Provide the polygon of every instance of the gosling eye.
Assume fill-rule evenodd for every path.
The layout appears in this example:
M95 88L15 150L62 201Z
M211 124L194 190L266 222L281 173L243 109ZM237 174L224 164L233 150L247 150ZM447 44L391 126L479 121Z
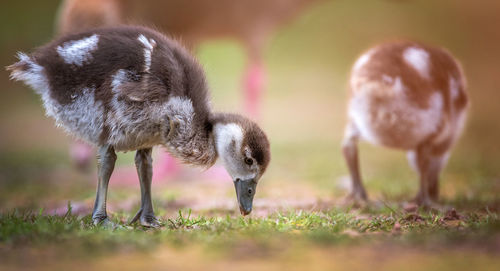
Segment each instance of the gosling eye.
M247 165L251 166L253 163L253 159L247 157L247 158L244 159L244 161Z

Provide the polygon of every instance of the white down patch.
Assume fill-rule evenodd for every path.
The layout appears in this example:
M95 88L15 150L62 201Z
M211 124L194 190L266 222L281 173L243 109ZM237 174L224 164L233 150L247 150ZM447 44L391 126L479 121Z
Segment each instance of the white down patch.
M421 48L415 47L408 47L403 53L403 58L407 64L417 71L423 78L430 79L430 56L428 52Z
M142 34L140 34L138 38L139 41L143 44L144 48L144 55L145 63L144 70L145 72L149 72L151 65L151 61L153 50L156 46L156 41L153 39L149 39Z
M49 91L49 87L48 84L47 79L44 73L44 68L33 61L29 56L22 52L18 52L17 56L19 60L18 63L22 64L29 65L30 69L28 70L19 70L17 69L12 71L10 75L10 80L15 80L22 81L29 86L34 89L37 93L42 94Z
M102 131L103 117L103 107L101 101L94 101L94 88L84 88L81 93L72 95L72 102L68 104L62 105L55 100L51 98L49 84L43 67L39 65L26 55L22 53L17 54L21 62L29 66L29 70L14 70L10 76L14 79L23 81L28 85L34 89L41 97L47 116L54 118L57 126L64 128L65 131L89 142L96 144Z
M227 124L216 124L214 130L217 151L221 157L227 156L229 151L230 151L230 147L234 140L236 150L237 149L241 149L241 145L243 140L243 132L241 127L237 124L233 123Z
M451 74L449 77L449 78L450 98L451 96L452 102L458 98L460 94L460 88L459 81L455 79Z
M95 34L92 36L78 40L70 41L66 42L56 48L57 52L62 59L68 64L72 64L80 66L91 61L92 59L92 52L96 50L98 46L99 39L99 35Z
M53 109L57 125L65 129L67 132L85 140L90 143L98 144L100 135L103 128L103 117L104 109L101 101L95 101L95 88L84 88L80 94L72 96L73 100L70 104L60 105L54 101L50 104L56 105Z
M109 133L107 143L113 145L117 151L122 151L133 150L152 147L161 143L161 136L166 124L167 105L158 103L150 103L134 101L121 92L121 86L128 81L130 77L134 75L133 72L121 69L117 71L113 77L111 83L113 96L111 100L111 107L107 114L106 125L109 129Z
M357 59L352 68L351 74L350 81L351 86L354 87L363 82L364 80L364 76L360 76L360 72L363 67L370 61L374 50L372 49L362 55Z
M406 135L407 141L398 144L402 144L401 149L415 144L429 136L437 130L442 117L443 99L441 93L435 92L430 96L427 108L419 108L409 102L407 96L403 94L406 87L400 79L397 77L391 87L394 95L388 96L383 99L376 98L379 92L369 90L382 88L385 86L372 82L364 87L368 87L359 95L353 96L349 104L349 116L354 122L360 133L362 138L373 144L385 144L388 133L400 133Z
M452 76L450 74L449 79L450 103L450 114L449 121L445 122L444 126L439 134L434 138L434 142L438 143L442 142L451 138L452 140L456 139L462 130L465 122L466 112L465 108L459 111L458 112L455 104L455 100L459 98L460 94L460 82Z
M167 147L172 151L176 153L183 153L187 151L185 148L190 148L188 140L189 140L194 132L193 122L194 116L194 109L191 100L186 98L180 97L171 97L166 104L166 108L167 114L172 121L176 123L176 131L172 131L176 136L170 140L172 141L167 142ZM199 154L200 150L196 149L191 150L195 155Z
M194 115L194 109L191 100L186 98L180 97L171 97L167 103L167 110L170 117L184 124L183 126L190 126L192 122Z
M224 124L220 123L215 125L214 130L215 141L217 152L230 176L234 179L239 178L243 180L246 180L255 178L255 173L246 169L241 166L239 150L241 150L243 139L243 129L237 123L230 123Z
M28 70L15 70L10 74L10 78L15 80L22 81L29 86L35 90L41 96L46 113L47 116L55 118L55 112L54 110L56 106L53 101L50 97L50 88L47 77L46 77L44 68L32 60L30 57L23 53L19 52L17 55L20 61L18 63L29 65L30 69Z
M362 55L358 58L353 66L353 72L355 72L357 71L367 63L370 61L373 50L370 50Z

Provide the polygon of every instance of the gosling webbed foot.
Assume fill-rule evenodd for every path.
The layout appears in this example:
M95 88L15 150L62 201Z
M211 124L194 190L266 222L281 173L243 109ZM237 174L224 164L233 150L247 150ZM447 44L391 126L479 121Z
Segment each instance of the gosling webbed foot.
M433 203L430 197L424 195L420 193L412 200L412 201L416 203L418 206L425 207L430 207Z
M117 225L108 218L110 217L104 216L95 216L92 218L95 226L96 226L108 229L113 229L117 228Z
M141 208L132 219L129 223L129 226L139 220L140 224L145 227L154 228L158 228L162 226L161 222L157 219L153 212L145 213L144 213L142 208Z
M424 209L429 210L433 209L435 210L439 210L443 209L443 207L435 201L431 199L431 197L424 195L421 193L419 193L414 199L410 201L409 205L413 204L417 206L417 208L419 207L423 207Z
M141 207L138 211L130 221L128 224L131 225L137 221L140 217L142 213L142 209Z
M145 215L140 217L140 224L145 227L154 228L158 228L162 226L161 222L153 215Z
M369 201L367 197L366 193L363 188L362 190L355 190L349 193L349 194L344 200L344 204L347 205L351 205L355 207L366 207L369 203Z

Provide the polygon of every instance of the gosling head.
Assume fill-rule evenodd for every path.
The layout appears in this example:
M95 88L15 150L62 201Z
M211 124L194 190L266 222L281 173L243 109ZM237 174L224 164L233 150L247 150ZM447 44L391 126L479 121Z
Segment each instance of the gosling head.
M253 122L243 116L232 114L220 114L214 122L214 136L217 152L225 168L233 180L241 214L248 215L252 210L253 199L256 191L256 187L260 178L266 170L270 160L270 144L264 132Z

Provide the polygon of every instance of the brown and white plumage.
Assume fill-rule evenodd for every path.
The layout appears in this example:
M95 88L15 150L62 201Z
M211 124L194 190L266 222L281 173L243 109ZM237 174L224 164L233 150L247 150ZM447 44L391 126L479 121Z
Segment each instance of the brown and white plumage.
M349 120L345 132L343 148L353 182L353 197L357 199L366 199L366 193L362 185L358 165L356 141L362 139L378 145L407 150L410 162L420 175L421 186L417 201L425 205L438 198L438 176L445 164L451 148L461 132L465 120L468 98L467 100L465 77L458 62L445 50L410 41L387 42L371 49L358 58L352 69L350 80L350 97L348 109Z
M104 170L99 170L100 182L106 183L105 190L114 164L114 151L138 150L136 161L144 197L151 197L147 187L151 177L151 147L158 145L164 145L170 153L186 163L208 167L220 156L235 182L242 181L256 183L269 163L269 144L265 135L257 125L242 116L212 112L209 105L208 89L202 68L192 56L176 42L153 30L142 27L123 26L112 28L101 28L80 33L63 36L37 50L31 55L19 54L20 61L8 67L11 72L11 78L23 81L34 89L41 95L47 115L55 119L57 124L75 136L100 147L100 157L105 159ZM94 212L98 211L97 222L105 218L105 194L98 193ZM148 212L140 217L143 224L149 225L153 216L151 207L146 206ZM246 215L251 209L251 200L243 209ZM242 165L247 164L250 158L253 165L235 168L233 164ZM226 129L228 123L240 129L234 134L234 129ZM217 136L223 134L223 138Z

